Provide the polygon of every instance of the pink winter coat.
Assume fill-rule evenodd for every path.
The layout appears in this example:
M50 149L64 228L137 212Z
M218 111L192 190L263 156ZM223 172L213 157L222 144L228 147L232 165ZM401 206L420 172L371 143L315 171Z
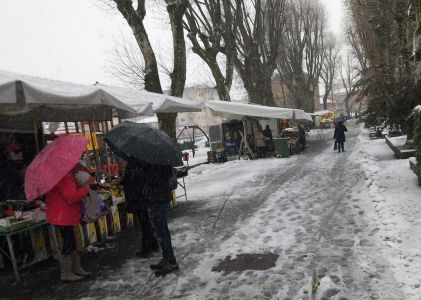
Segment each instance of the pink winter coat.
M79 187L72 176L68 174L49 192L46 195L46 207L47 205L46 214L47 220L50 224L62 226L69 225L74 225L79 223L81 219L81 200L88 194L88 187Z

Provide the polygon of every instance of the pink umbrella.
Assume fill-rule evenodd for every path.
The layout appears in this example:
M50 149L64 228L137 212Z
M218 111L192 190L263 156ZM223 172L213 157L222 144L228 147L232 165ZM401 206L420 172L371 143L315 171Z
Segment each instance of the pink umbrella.
M77 135L67 135L58 137L54 142L48 145L38 154L27 168L25 175L25 192L28 200L31 201L48 192L77 164L89 141L85 137Z

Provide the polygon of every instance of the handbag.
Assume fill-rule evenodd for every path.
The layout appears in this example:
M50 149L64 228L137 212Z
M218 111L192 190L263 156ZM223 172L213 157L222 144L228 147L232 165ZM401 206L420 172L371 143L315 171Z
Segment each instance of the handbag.
M82 221L86 223L89 223L94 222L100 218L101 217L108 214L109 211L103 199L97 194L95 190L91 189L89 189L89 193L88 194L82 201Z

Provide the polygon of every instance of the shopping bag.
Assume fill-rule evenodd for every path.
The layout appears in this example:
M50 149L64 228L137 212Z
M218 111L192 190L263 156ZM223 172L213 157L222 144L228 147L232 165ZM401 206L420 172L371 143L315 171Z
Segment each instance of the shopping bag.
M97 194L95 190L90 189L90 190L87 196L83 199L82 204L82 221L87 223L94 222L101 217L108 214L108 209L105 203L101 197Z

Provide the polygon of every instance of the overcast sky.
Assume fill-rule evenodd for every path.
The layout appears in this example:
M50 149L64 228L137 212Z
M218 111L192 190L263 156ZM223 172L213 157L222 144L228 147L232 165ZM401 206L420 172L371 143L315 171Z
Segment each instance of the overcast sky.
M105 84L123 85L109 73L109 62L112 57L112 51L123 37L132 38L130 29L118 12L106 10L100 7L98 0L0 0L0 69L15 72L61 80L89 84L98 81ZM154 13L148 13L146 20L146 26L158 58L166 57L172 53L168 48L171 43L171 36L169 30L163 30L167 21L165 15L158 15ZM330 29L337 34L341 34L343 11L342 0L321 0L326 6ZM210 77L206 68L196 56L190 50L188 54L188 80L187 85L198 84L197 78L205 78L203 82L208 82ZM169 60L168 66L172 65Z

